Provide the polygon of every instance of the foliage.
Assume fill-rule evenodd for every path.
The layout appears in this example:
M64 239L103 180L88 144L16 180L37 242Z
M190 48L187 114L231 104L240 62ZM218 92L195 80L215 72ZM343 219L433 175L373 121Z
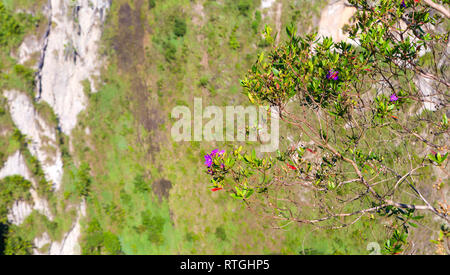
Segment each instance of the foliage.
M98 220L94 219L88 223L83 242L82 250L82 254L87 255L117 255L122 254L120 241L116 235L108 231L104 232Z
M254 20L252 22L251 26L255 34L258 33L262 19L262 15L260 11L258 10L256 10L254 16Z
M138 232L142 233L146 232L148 240L153 243L160 244L164 241L164 239L162 234L164 227L165 221L161 216L155 215L150 214L152 213L146 212L142 212L141 214L142 224L134 229Z
M251 10L252 4L252 0L238 0L237 7L237 8L242 15L247 16L250 10Z
M9 227L9 231L6 238L5 246L4 255L31 255L32 253L32 244L30 240L26 240L21 236L16 233L16 227L12 225Z
M151 191L150 185L145 179L143 175L138 175L134 178L133 185L134 183L135 192L138 193L146 193L150 191Z
M46 180L45 174L43 170L41 165L36 157L32 155L28 149L23 151L24 154L26 159L27 165L38 182L36 192L37 190L38 195L47 198L51 197L52 191L52 187L51 183Z
M35 73L33 69L29 68L19 64L16 64L14 67L14 72L24 80L24 82L28 83L29 88L30 87L34 87L35 83Z
M187 31L187 26L186 22L184 18L176 17L174 20L174 27L173 31L176 37L181 37L185 36L185 35Z
M230 35L229 42L230 48L234 50L240 48L240 44L238 40L237 41L236 32L238 28L237 26L235 27L234 27Z
M0 48L8 49L18 44L21 40L25 32L25 29L35 23L35 19L30 15L22 13L15 14L11 11L6 8L3 2L0 2L0 22L3 22L0 26Z
M155 8L156 4L156 0L148 0L148 8L151 9Z
M29 191L31 187L31 182L18 175L6 177L0 181L0 222L3 223L7 222L7 215L10 208L15 201L31 201L31 195Z
M86 197L89 196L90 190L90 188L92 181L90 174L90 167L88 163L83 163L80 166L78 170L76 179L75 184L75 189L78 195L82 197Z
M108 255L118 255L122 254L120 241L118 237L112 233L110 232L105 232L103 236L104 250L105 254Z
M433 163L443 170L448 164L445 144L449 137L445 112L449 83L446 67L439 64L423 65L421 51L439 52L439 58L444 58L448 35L441 27L445 19L440 13L430 12L429 6L418 1L380 1L353 0L349 1L357 10L354 16L355 22L346 28L353 43L335 42L329 37L317 37L316 33L299 36L294 25L286 27L287 42L275 46L269 54L261 53L241 83L250 101L255 104L274 106L279 112L279 118L289 127L300 133L297 141L292 141L275 155L257 156L255 152L247 153L240 148L221 154L211 154L212 161L205 163L212 182L212 191L226 190L233 197L251 206L264 206L265 214L277 221L287 220L307 224L321 224L329 228L341 228L356 223L364 216L380 213L378 217L392 221L392 238L386 242L385 251L394 255L403 251L409 226L416 225L407 220L416 218L411 214L415 210L426 211L448 222L448 208L441 189L441 196L425 197L419 186L421 181L429 184L420 185L423 191L430 188L433 177L425 172L419 182L414 173L425 170ZM433 81L437 98L441 103L434 113L422 111L426 99L418 88L409 84L420 77ZM271 27L265 27L265 39L270 45L274 42ZM309 207L299 197L311 195L315 207ZM399 143L405 148L403 153L399 153ZM403 221L400 227L395 225L397 219Z

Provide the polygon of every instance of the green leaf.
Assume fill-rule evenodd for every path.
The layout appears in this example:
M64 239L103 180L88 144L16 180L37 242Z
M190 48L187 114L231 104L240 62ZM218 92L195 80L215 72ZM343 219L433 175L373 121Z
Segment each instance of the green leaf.
M254 189L249 189L245 196L245 198L247 198L251 196L254 192Z
M407 223L416 228L418 227L417 224L410 222Z
M277 76L279 75L279 71L276 69L272 67L272 71L276 77Z

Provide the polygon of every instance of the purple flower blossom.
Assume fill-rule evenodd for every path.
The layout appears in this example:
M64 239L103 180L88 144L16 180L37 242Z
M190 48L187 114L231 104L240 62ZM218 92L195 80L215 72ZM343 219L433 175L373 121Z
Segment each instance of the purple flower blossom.
M331 69L327 74L326 77L329 81L330 79L334 80L338 80L339 78L338 76L339 72L337 71L335 71Z
M218 156L222 156L225 152L225 150L218 151L220 150L218 149L214 149L216 150L211 151L211 153L204 156L205 160L205 163L204 163L207 167L211 167L213 163L213 157Z
M394 102L398 100L399 99L397 95L395 93L391 95L390 98L390 102Z
M211 166L213 162L211 155L208 154L204 156L205 160L205 163L204 163L207 167L211 167Z
M403 0L401 4L402 7L405 8L406 8L406 5L404 0Z

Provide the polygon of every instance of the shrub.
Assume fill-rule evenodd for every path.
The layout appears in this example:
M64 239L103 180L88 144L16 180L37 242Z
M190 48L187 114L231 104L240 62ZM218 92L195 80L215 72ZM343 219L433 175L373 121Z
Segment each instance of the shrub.
M253 30L254 33L257 34L259 30L260 25L262 20L262 16L260 11L258 9L256 12L255 10L254 20L252 22L251 26Z
M103 231L100 224L97 219L92 219L88 224L83 241L82 246L82 254L87 255L100 255L103 243Z
M26 240L21 236L17 235L15 231L11 228L7 235L4 253L6 255L31 255L32 253L32 244L30 240Z
M101 254L112 255L118 255L122 253L121 248L122 250L119 238L117 236L110 232L105 232L103 235L103 247L102 249L103 253Z
M77 175L75 183L75 189L78 195L82 197L87 197L89 194L92 181L90 174L90 166L86 163L82 163L80 167L77 172Z
M163 50L163 54L165 58L168 62L174 61L176 58L177 48L175 44L172 40L167 40L169 41L164 41L162 44Z
M177 17L176 17L174 21L173 33L178 37L184 37L187 31L187 25L184 19Z
M241 15L248 16L248 14L250 10L252 5L252 1L250 0L239 0L237 7Z
M164 218L158 215L153 216L150 212L145 212L145 211L141 213L142 222L142 226L141 230L144 230L144 232L147 232L149 241L156 244L162 244L164 241L163 233L165 222Z
M12 47L18 44L21 40L24 34L26 29L36 23L36 19L35 19L30 15L22 13L15 14L11 11L6 8L2 1L0 3L0 47L5 47L7 50Z
M150 192L151 188L150 185L145 179L143 175L137 175L134 179L133 183L134 185L134 191L137 193L145 193Z
M236 33L237 29L237 27L238 26L234 27L231 33L229 40L229 45L231 49L235 50L239 48L240 48L240 44L238 40L237 39Z
M148 7L149 9L153 9L156 5L156 1L154 0L148 0Z

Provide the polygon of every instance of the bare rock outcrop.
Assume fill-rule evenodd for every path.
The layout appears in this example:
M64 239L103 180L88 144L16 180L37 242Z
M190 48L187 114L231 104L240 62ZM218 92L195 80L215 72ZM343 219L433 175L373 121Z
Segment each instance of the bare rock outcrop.
M45 174L46 179L52 183L55 190L58 190L60 186L63 173L63 164L60 151L58 147L56 130L48 125L46 121L38 114L31 100L26 94L13 90L9 91L4 91L4 96L8 99L9 109L13 121L19 130L30 139L29 147L31 154L35 156L40 162Z
M61 129L65 134L70 135L72 129L76 126L78 114L85 109L87 102L82 83L85 80L93 81L98 74L99 65L98 46L102 31L101 26L106 11L110 4L107 0L87 0L69 1L51 0L50 17L52 21L41 69L39 82L40 92L38 98L47 102L54 110L59 119Z
M329 4L322 10L318 33L320 37L323 36L332 37L334 41L338 42L348 40L348 35L344 34L343 29L344 25L349 24L351 18L356 11L356 9L347 5L345 0L331 0ZM351 43L353 41L347 41L347 42Z

